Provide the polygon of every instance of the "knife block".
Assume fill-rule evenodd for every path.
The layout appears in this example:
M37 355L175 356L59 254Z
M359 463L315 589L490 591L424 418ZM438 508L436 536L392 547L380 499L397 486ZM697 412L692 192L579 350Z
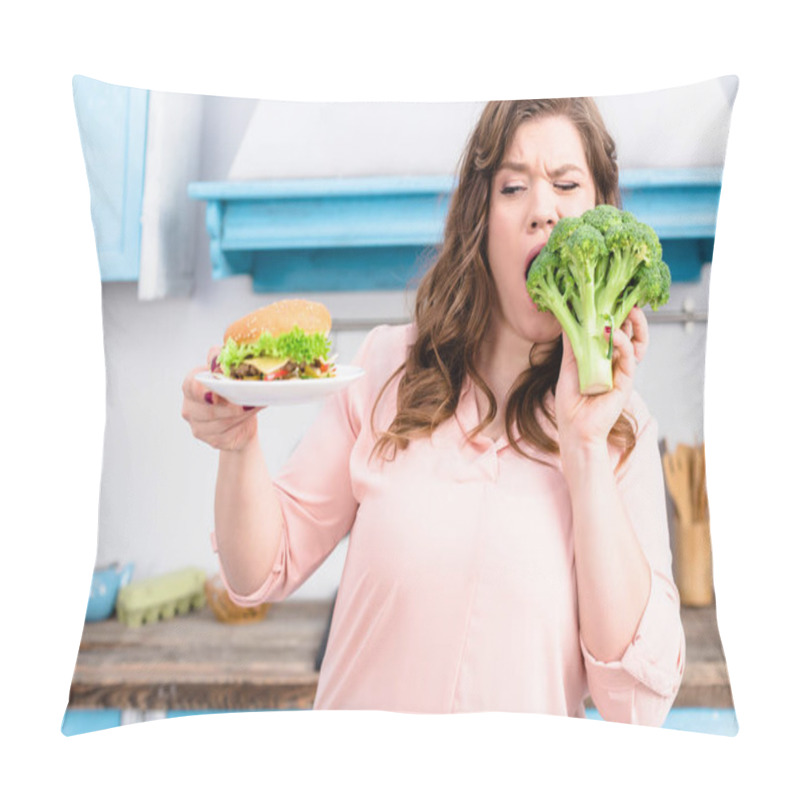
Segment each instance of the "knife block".
M713 587L712 564L709 520L696 522L678 522L676 533L676 581L682 605L697 607L712 605L713 600Z

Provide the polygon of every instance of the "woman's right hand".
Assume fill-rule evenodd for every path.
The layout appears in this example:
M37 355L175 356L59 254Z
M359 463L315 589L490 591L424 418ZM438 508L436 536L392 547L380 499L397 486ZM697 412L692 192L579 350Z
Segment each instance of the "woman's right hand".
M260 408L246 408L233 404L207 389L194 377L201 372L213 369L214 361L221 348L215 346L208 352L207 365L193 369L185 377L182 387L184 398L182 408L182 417L188 422L195 437L218 450L233 451L241 450L257 439L257 414Z

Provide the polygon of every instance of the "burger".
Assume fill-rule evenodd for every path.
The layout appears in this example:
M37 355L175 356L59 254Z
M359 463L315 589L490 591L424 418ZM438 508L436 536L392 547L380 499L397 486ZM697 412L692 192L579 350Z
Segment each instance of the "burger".
M211 369L230 378L240 380L264 380L315 379L333 377L335 373L329 337L331 326L331 315L322 303L298 299L278 301L250 313L230 325L225 332L223 346Z

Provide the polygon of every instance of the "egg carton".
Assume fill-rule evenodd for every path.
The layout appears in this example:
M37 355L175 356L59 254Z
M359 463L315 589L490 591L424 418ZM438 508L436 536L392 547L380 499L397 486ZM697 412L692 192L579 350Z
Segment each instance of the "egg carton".
M204 587L206 576L204 571L196 568L187 568L163 575L130 583L119 590L116 606L117 618L129 627L135 627L184 614L203 607L206 602Z

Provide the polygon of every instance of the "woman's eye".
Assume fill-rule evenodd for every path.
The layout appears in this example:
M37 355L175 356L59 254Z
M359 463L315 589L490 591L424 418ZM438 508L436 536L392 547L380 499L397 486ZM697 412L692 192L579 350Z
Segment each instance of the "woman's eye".
M570 191L578 188L578 184L573 182L568 182L566 183L559 183L555 184L556 188L563 191Z
M518 192L523 191L525 187L520 185L509 185L511 186L506 186L501 189L501 194L508 195L512 195Z

